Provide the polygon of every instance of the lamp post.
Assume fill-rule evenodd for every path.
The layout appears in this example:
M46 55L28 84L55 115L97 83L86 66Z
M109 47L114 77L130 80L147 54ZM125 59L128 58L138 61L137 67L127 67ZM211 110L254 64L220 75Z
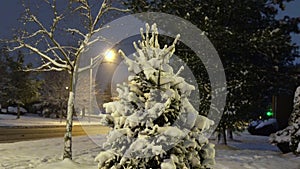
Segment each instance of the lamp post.
M92 83L93 85L93 78L92 80L93 76L92 78L93 72L93 65L92 67L93 63L93 58L91 58L90 61L90 67L91 65L89 74L90 76L90 88L89 93L90 91L89 96L89 101L90 105L89 106L88 121L90 124L90 114L91 114L93 109L92 100L92 96L93 88Z
M87 66L78 69L78 73L80 73L84 71L89 70L89 105L88 121L90 122L90 116L93 111L93 94L94 90L93 83L93 68L95 67L96 63L99 63L100 61L100 64L104 63L104 61L111 62L115 59L116 54L114 50L110 49L103 54L105 55L98 55L95 57L90 58L90 64Z

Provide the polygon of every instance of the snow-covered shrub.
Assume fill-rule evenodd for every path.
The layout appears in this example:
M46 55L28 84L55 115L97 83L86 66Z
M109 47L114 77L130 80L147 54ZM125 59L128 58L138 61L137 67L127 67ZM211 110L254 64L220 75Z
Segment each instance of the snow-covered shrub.
M103 115L102 123L112 127L106 141L103 145L103 150L96 158L99 169L139 168L186 169L191 168L195 169L209 168L215 163L214 158L215 154L214 145L210 143L204 134L214 122L206 117L200 115L189 102L188 97L195 88L179 76L181 69L176 74L168 63L175 50L175 45L179 37L179 34L171 46L161 49L158 42L158 32L155 24L151 26L152 33L150 37L150 26L146 23L146 33L144 36L141 29L142 41L134 45L138 56L134 55L134 60L129 59L122 51L119 51L128 67L128 70L131 74L128 79L129 83L119 84L117 90L119 100L104 104L107 114Z
M300 154L300 85L295 92L294 101L293 112L292 112L289 123L289 126L282 130L281 130L270 136L270 140L271 142L276 144L285 143L289 143L290 150L294 153L296 154Z

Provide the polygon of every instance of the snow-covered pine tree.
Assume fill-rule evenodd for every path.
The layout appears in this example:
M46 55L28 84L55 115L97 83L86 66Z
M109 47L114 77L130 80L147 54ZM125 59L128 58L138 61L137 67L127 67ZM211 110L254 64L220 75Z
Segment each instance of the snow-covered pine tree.
M300 85L295 92L294 101L293 111L291 115L288 127L275 133L270 136L270 140L271 142L276 144L285 143L289 143L289 147L291 151L295 154L300 154Z
M112 128L103 146L103 150L96 158L99 169L104 169L113 168L117 169L134 168L154 169L158 168L165 169L184 169L191 168L196 169L208 168L215 163L214 158L215 154L214 145L210 143L203 133L215 122L205 117L200 115L189 102L188 97L195 88L195 87L189 84L179 75L183 67L175 74L172 68L169 64L169 60L175 50L175 45L180 35L178 35L171 46L166 45L161 49L158 42L158 32L156 24L152 24L150 36L150 26L146 23L146 35L143 34L143 29L141 28L142 41L133 44L138 55L134 55L134 60L129 59L121 50L119 52L123 58L131 74L128 79L129 83L124 83L117 88L119 100L104 104L107 114L104 115L103 121Z
M296 154L300 154L300 85L295 92L294 103L293 112L291 116L291 121L289 125L292 126L293 126L294 130L291 134L291 138L290 147L291 151Z

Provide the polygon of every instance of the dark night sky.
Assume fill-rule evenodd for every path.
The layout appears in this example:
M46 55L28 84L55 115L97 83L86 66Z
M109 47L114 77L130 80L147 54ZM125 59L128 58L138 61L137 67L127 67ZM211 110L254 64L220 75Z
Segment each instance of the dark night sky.
M21 4L21 0L1 0L0 3L0 38L6 38L11 36L11 29L16 28L17 28L18 23L19 24L17 20L20 16L23 9ZM300 9L299 11L300 5L300 0L295 0L295 1L288 3L286 7L286 11L280 12L278 17L282 17L285 15L294 16L300 16ZM300 46L300 35L296 35L298 36L293 36L293 41L299 44Z
M6 38L10 36L11 36L11 29L16 28L18 24L19 24L17 19L21 16L22 9L23 9L21 4L20 1L21 0L2 0L0 3L0 38Z

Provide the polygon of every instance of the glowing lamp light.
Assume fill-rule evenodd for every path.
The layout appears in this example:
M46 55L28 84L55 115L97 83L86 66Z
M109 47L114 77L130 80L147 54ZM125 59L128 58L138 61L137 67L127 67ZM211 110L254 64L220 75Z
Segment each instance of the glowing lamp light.
M110 49L106 51L105 54L105 59L108 61L113 61L115 57L116 54L114 50Z

